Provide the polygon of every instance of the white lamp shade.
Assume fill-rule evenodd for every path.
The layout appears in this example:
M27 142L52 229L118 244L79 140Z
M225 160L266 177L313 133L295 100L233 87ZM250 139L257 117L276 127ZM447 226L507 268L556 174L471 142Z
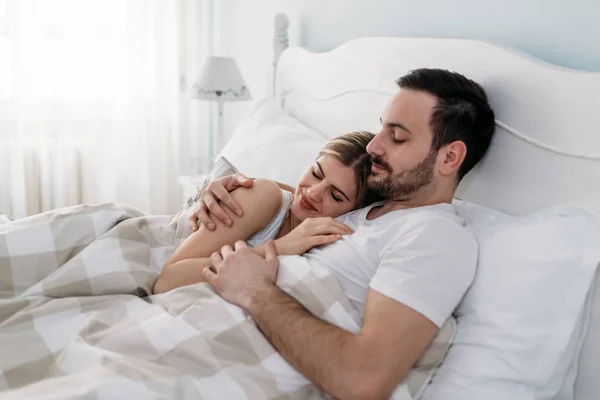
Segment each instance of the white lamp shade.
M236 60L230 57L218 57L214 56L208 58L204 66L197 82L193 85L191 97L197 99L224 101L236 101L251 100L251 96L242 76Z

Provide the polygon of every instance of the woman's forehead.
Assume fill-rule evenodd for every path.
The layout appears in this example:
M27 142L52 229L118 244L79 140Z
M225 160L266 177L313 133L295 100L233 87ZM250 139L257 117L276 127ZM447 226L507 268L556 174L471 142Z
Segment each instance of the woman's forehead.
M315 165L318 169L322 169L322 173L332 186L335 186L351 198L356 195L357 190L356 185L355 175L353 167L347 166L345 165L334 156L327 154L322 154L316 161Z

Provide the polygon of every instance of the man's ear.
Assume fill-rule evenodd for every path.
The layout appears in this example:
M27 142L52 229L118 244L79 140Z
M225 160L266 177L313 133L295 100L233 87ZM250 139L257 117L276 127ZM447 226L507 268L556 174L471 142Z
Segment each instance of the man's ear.
M439 173L443 176L449 176L458 172L467 154L467 147L463 141L455 141L441 148L438 154Z

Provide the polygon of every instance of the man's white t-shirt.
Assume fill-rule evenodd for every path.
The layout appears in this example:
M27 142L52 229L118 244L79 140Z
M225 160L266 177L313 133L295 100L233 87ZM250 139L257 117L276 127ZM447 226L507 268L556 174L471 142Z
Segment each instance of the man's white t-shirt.
M341 216L338 220L351 227L356 233L344 236L335 243L310 250L304 255L311 265L318 265L328 269L337 278L353 305L362 316L369 288L398 301L420 313L440 327L451 314L472 282L476 267L478 247L474 236L464 225L464 221L456 212L452 204L443 203L430 206L395 210L371 220L366 218L371 208L383 204L379 203Z

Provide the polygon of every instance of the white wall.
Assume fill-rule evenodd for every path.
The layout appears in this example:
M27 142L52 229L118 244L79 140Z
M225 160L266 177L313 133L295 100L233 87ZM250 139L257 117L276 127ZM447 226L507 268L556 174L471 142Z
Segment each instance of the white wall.
M220 18L215 49L217 53L236 57L255 100L266 96L266 80L272 45L272 17L278 12L285 12L290 19L290 44L303 46L315 51L326 51L352 38L367 36L443 37L478 39L518 49L551 63L566 67L600 72L600 0L470 0L219 0L215 0ZM251 103L227 104L225 131L228 136L251 106Z

